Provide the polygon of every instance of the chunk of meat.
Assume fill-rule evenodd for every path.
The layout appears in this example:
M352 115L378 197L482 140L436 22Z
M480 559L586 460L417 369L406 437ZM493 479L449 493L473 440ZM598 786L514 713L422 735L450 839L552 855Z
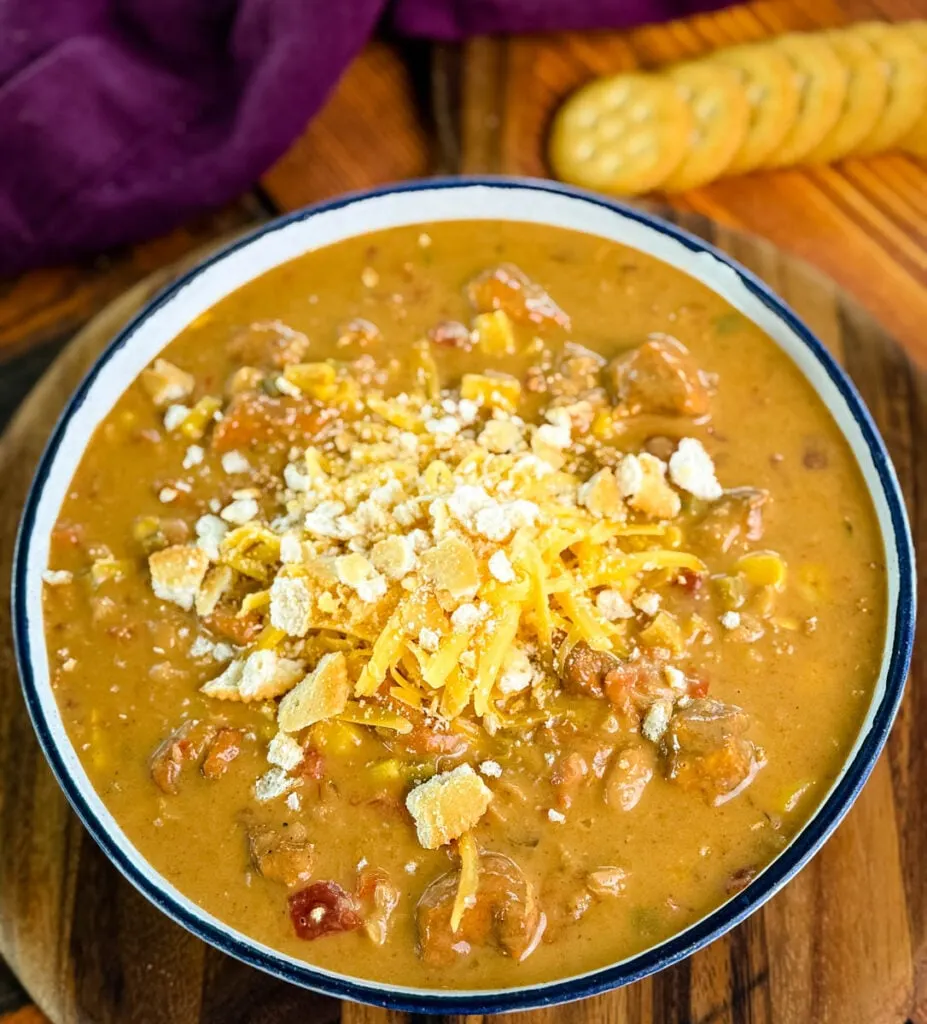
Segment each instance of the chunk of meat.
M606 368L607 382L616 403L629 415L649 414L699 417L708 413L710 408L710 392L707 380L687 348L674 338L664 334L653 334L641 345L630 352L613 359Z
M309 340L304 334L291 328L280 321L274 321L253 323L233 337L228 346L229 354L237 361L244 365L260 367L268 369L281 369L288 365L304 361L309 354L310 346Z
M397 888L393 885L387 872L381 869L367 867L360 873L355 893L363 905L364 930L376 945L383 945L388 936L393 913L398 903L400 894Z
M769 499L769 493L765 490L748 487L742 487L725 491L721 498L712 503L696 525L693 532L697 540L723 553L729 552L735 545L742 546L761 539L764 531L763 516L763 507Z
M749 718L741 708L708 698L699 698L692 701L673 715L662 742L666 765L666 777L685 789L700 793L706 800L717 807L742 792L752 781L765 762L756 747L744 734L749 726Z
M184 722L162 742L152 755L149 762L151 776L156 785L166 794L175 794L178 790L180 778L185 765L197 763L216 734L216 727L201 720L191 719Z
M262 826L251 829L248 836L250 857L255 868L265 879L282 884L290 888L308 882L311 878L314 859L314 850L304 826L297 822L285 829L280 829Z
M605 788L605 799L609 806L625 811L631 811L638 805L647 786L653 777L656 764L656 755L653 747L648 744L635 744L619 752L606 779Z
M685 592L690 595L698 595L702 590L708 575L707 573L698 572L688 568L682 568L678 573L673 582Z
M288 905L291 918L297 936L302 939L311 940L333 933L354 930L362 926L363 921L357 899L333 881L319 881L288 896Z
M221 728L209 744L201 769L202 773L206 778L214 780L223 776L228 770L232 762L238 757L241 752L244 735L243 729Z
M514 321L539 325L554 324L567 330L571 327L570 318L540 285L534 282L515 265L506 263L488 269L470 281L467 287L467 296L477 313L486 313L501 309Z
M589 646L585 641L580 641L573 646L565 660L561 677L564 689L569 692L594 697L603 697L605 680L608 674L620 665L619 659L608 652L598 651Z
M238 615L236 608L219 606L209 615L201 619L202 624L213 634L231 641L238 646L246 646L254 640L261 631L262 627L261 615L256 612L250 612L244 615Z
M475 947L491 945L519 962L523 961L534 951L546 927L546 918L540 907L535 888L513 860L501 854L487 852L479 856L479 884L474 905L465 909L456 932L452 931L450 921L459 883L460 871L449 872L435 879L424 891L416 909L421 957L427 963L435 965L449 964Z
M548 920L543 938L544 944L553 944L559 942L570 927L583 918L595 901L586 881L581 874L574 873L569 877L559 876L546 880L542 896Z
M233 397L222 418L212 433L211 446L215 452L225 452L247 448L252 444L285 443L304 444L317 433L331 411L319 408L304 399L287 396L275 397L254 393L243 393Z

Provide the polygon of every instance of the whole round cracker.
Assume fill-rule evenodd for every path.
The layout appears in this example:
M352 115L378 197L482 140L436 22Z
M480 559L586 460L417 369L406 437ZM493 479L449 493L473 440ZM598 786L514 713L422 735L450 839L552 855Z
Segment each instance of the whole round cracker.
M899 141L898 145L906 151L914 154L923 158L927 158L927 102L925 107L912 127ZM925 61L927 61L927 21L914 21L904 24L903 29L907 35L920 47Z
M738 73L720 63L699 62L679 65L666 71L666 75L677 87L692 114L694 125L688 151L679 164L661 184L665 191L681 191L699 186L714 180L724 173L745 139L750 121L750 107Z
M842 110L836 123L824 137L804 158L805 163L824 163L838 160L850 153L873 131L887 102L888 82L884 61L879 57L869 42L859 35L851 32L836 30L825 34L826 39L850 73Z
M654 189L675 169L686 153L693 127L692 115L674 84L662 76L631 73L597 80L582 88L567 100L556 115L550 136L549 153L552 166L558 177L592 188L623 195L630 195Z
M866 40L886 63L888 68L888 97L882 114L874 129L855 149L858 155L869 155L895 147L914 127L924 110L927 99L927 65L922 48L912 36L910 28L903 24L897 26L879 22L868 22L851 26L848 30Z
M749 122L744 140L727 167L727 174L745 173L759 167L769 154L779 145L795 121L799 104L799 92L791 64L783 54L768 46L742 45L718 51L707 58L708 62L719 63L735 71L739 75L749 109Z
M843 107L848 83L849 73L828 41L823 36L792 33L777 38L770 43L786 56L793 66L800 95L798 114L792 127L780 144L766 159L764 166L770 167L789 166L801 162L821 141L837 122Z

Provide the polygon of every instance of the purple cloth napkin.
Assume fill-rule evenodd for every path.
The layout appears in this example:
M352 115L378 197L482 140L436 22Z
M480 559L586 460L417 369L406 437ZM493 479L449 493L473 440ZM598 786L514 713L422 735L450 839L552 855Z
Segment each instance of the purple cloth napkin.
M246 190L286 149L323 102L337 78L383 18L392 31L450 41L470 34L629 25L719 6L719 0L399 0L387 9L387 0L0 0L0 276L164 233L198 211L227 202Z

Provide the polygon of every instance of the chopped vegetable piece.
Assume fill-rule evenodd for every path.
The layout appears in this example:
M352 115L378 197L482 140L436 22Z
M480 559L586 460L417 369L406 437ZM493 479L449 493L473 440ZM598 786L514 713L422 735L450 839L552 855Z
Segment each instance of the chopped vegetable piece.
M288 899L289 913L297 936L302 939L311 940L333 933L354 930L362 926L363 920L357 900L334 881L318 881L290 895Z

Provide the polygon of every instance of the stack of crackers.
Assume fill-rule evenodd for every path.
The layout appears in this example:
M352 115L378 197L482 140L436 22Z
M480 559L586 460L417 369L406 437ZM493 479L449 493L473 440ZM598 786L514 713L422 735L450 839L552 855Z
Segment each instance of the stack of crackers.
M832 162L846 157L900 149L927 157L927 21L893 24L873 22L812 34L789 34L769 41L719 50L693 62L668 67L657 73L629 73L595 80L570 97L556 115L550 140L550 158L555 173L564 180L615 194L630 195L657 189L672 192L698 187L720 177L766 168Z

